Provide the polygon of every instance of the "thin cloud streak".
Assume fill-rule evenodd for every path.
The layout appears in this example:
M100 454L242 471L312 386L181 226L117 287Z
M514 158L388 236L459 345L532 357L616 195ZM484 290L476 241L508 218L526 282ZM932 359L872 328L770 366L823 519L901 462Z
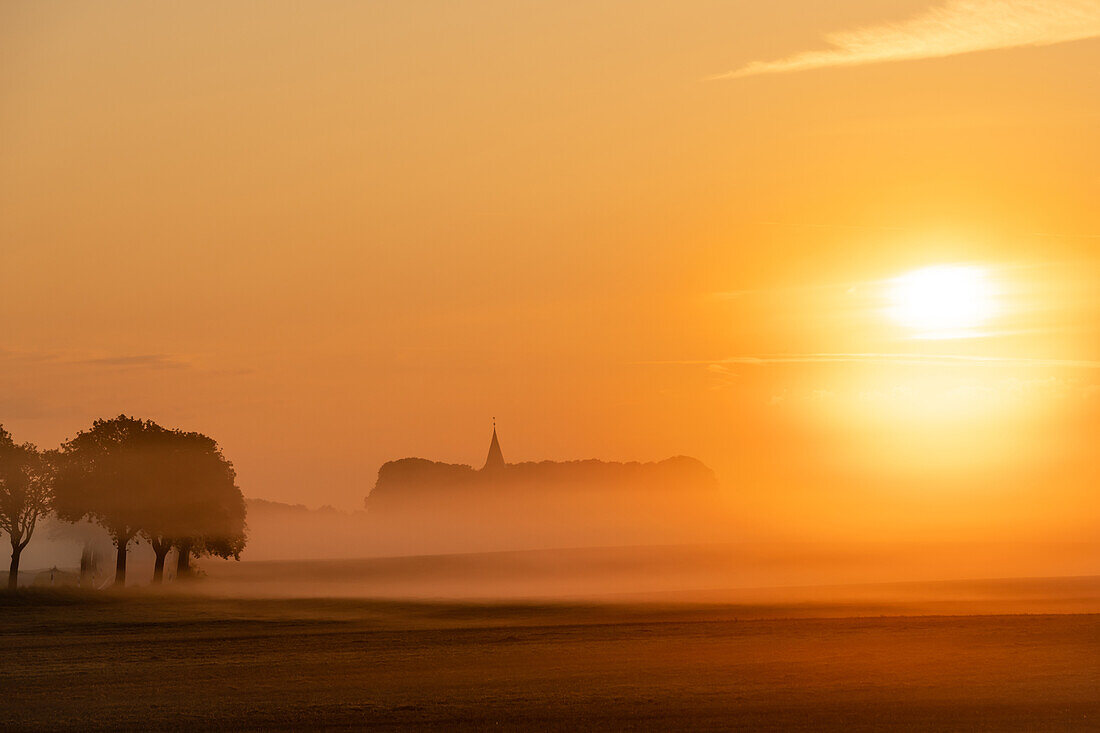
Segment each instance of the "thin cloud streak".
M188 368L190 365L184 362L163 354L141 354L83 359L68 362L76 365L127 368L172 369Z
M948 0L943 4L929 9L921 14L901 22L881 24L826 34L823 39L833 48L816 51L807 51L774 61L755 61L739 69L710 77L710 79L728 79L812 69L942 57L987 50L1049 45L1078 40L1100 37L1100 3L1095 0Z
M167 354L145 354L101 356L89 356L56 352L32 351L14 351L0 349L0 364L36 364L67 367L164 370L162 369L190 369L194 366L189 362Z
M818 353L814 354L774 354L739 356L713 360L680 360L641 362L647 364L690 365L753 365L819 363L880 363L910 365L988 365L1054 367L1086 369L1100 369L1100 361L1005 357L992 357L953 355L931 355L872 353Z

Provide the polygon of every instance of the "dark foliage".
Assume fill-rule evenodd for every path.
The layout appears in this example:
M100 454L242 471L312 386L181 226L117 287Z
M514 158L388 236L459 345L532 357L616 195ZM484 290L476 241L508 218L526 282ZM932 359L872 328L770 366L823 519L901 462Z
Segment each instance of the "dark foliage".
M0 425L0 532L7 533L11 547L11 558L8 583L9 590L17 586L20 555L32 538L39 519L50 512L53 498L52 487L52 470L46 458L31 443L17 444L6 430Z

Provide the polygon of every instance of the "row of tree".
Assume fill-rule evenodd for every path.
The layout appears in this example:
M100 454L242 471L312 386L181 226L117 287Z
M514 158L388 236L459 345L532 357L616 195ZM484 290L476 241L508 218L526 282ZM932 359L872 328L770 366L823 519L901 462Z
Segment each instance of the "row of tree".
M173 547L178 555L177 578L189 575L191 558L206 554L238 558L245 545L245 504L232 466L213 439L199 433L164 428L154 422L122 416L109 420L98 420L53 451L40 451L31 443L18 443L0 425L0 532L7 533L12 547L8 588L16 587L21 553L31 539L39 520L51 513L66 522L94 521L106 530L117 548L114 585L125 585L127 549L134 540L148 540L155 554L153 583L161 583L166 556Z

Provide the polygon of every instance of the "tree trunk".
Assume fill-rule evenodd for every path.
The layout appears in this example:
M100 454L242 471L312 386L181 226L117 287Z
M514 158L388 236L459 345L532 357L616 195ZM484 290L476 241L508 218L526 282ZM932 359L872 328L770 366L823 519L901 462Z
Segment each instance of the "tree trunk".
M117 588L125 587L126 578L126 566L128 537L116 539L117 550L116 563L116 571L113 586Z
M171 545L165 544L162 546L154 545L155 559L155 563L152 584L157 585L162 584L165 559Z
M190 556L191 542L185 542L177 545L178 556L176 578L178 580L184 580L188 578L190 574Z
M15 590L18 585L18 574L20 558L22 548L17 547L13 542L8 581L8 590Z

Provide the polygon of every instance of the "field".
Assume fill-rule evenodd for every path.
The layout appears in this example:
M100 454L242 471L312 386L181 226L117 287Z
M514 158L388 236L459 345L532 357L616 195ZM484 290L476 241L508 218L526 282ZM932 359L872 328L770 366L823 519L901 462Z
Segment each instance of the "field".
M761 604L651 601L586 602L483 602L281 598L219 598L129 591L123 595L28 590L16 596L1 596L0 632L3 727L18 729L117 729L438 728L640 729L863 730L1100 730L1100 614L906 615L912 608L812 602ZM1096 591L1097 579L1052 583L1062 595Z

